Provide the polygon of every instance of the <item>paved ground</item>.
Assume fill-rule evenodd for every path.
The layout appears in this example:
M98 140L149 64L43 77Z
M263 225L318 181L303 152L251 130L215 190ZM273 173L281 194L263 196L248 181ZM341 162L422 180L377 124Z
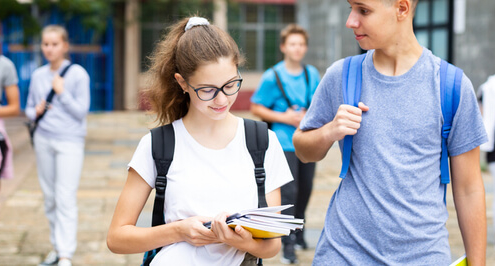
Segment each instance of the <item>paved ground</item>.
M127 255L115 255L108 250L105 243L106 233L118 198L126 177L126 167L141 136L147 133L150 120L143 112L114 112L110 113L97 113L89 115L85 163L78 195L79 207L79 215L78 248L74 257L74 265L139 265L143 254ZM16 179L2 182L0 193L0 265L37 265L51 248L48 239L48 224L43 212L42 196L37 179L33 152L28 140L27 132L22 123L22 117L7 120L8 130L15 148L15 163ZM338 149L332 148L326 158L318 164L313 193L308 207L306 224L309 247L307 251L297 251L300 261L299 265L310 265L330 198L339 183L338 172L341 164ZM447 223L449 231L453 257L457 257L464 253L451 194L448 201L450 217ZM492 224L493 215L491 205L493 194L492 178L484 174L485 183L487 188L487 201L489 225ZM489 229L489 244L487 252L487 265L495 265L494 231ZM149 224L152 203L150 199L138 224L145 226ZM279 256L265 261L265 265L280 265ZM247 113L240 113L242 117Z

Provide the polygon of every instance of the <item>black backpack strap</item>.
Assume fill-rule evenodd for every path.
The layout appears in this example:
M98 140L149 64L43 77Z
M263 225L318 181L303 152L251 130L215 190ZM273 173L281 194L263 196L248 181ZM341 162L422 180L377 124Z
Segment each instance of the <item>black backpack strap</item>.
M267 207L267 204L265 194L265 179L266 177L264 165L265 154L268 147L268 128L266 123L261 121L256 121L248 119L244 119L246 143L249 152L252 158L253 162L255 166L254 172L255 174L255 178L258 190L258 207Z
M37 125L39 121L43 118L47 111L52 101L55 94L55 92L52 87L46 99L46 102L44 111L35 119L35 124ZM68 70L72 65L72 63L71 63L62 70L59 75L62 77L65 75Z
M156 226L165 224L164 208L165 192L167 184L167 174L173 159L175 146L175 136L172 124L168 124L163 126L155 128L151 130L152 144L152 154L157 170L157 176L155 184L155 188L156 192L153 209L152 226ZM156 248L156 254L160 249L162 248Z
M2 157L2 159L0 163L0 175L2 174L4 169L5 165L7 159L6 159L8 152L8 147L6 139L6 137L0 131L0 150Z
M302 65L304 72L306 84L306 105L307 103L306 109L308 109L311 102L311 90L309 78L309 73L306 65L304 64Z
M289 99L286 94L282 83L280 78L276 70L272 67L271 69L272 69L275 75L276 80L278 88L279 88L281 92L283 97L287 103L288 104L288 108L291 108L292 106Z

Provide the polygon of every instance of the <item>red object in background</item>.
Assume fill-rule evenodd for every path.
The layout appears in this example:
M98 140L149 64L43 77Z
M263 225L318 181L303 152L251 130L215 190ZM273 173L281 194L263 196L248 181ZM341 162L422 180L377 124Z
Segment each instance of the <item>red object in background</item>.
M296 0L238 0L235 2L244 3L250 3L267 4L295 4L296 2Z

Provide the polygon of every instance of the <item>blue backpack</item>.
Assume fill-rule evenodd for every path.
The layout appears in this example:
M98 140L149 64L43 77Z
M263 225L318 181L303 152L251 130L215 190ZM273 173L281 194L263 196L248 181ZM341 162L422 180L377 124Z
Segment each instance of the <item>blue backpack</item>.
M442 59L440 67L440 83L441 105L444 122L442 126L442 136L441 173L441 183L445 184L444 203L446 203L446 188L448 183L450 183L447 141L455 114L459 105L461 82L463 74L462 70ZM362 63L367 53L349 57L344 60L342 75L342 86L344 103L350 105L357 107L360 99L362 79ZM343 179L346 177L349 167L351 156L353 135L347 135L344 139L342 158L342 167L339 177Z

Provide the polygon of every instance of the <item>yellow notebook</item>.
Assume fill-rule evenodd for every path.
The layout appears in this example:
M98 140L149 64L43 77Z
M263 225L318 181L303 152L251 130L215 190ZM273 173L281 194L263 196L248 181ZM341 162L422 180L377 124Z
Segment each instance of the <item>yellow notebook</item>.
M287 235L290 233L290 229L288 232L280 233L275 232L267 231L262 230L248 227L247 226L243 226L241 225L243 228L250 232L253 236L253 238L263 238L263 239L280 237L286 235ZM229 224L229 227L234 228L236 227L236 224Z
M302 219L295 218L291 215L279 214L278 212L288 208L293 207L293 205L284 205L282 206L277 206L254 209L242 211L229 216L226 221L229 227L234 228L239 225L251 232L254 238L271 238L280 237L285 235L289 235L292 230L302 229L305 221ZM203 225L209 229L211 226L211 222L208 222Z
M462 256L451 264L450 266L468 266L467 259L466 255L464 255Z

